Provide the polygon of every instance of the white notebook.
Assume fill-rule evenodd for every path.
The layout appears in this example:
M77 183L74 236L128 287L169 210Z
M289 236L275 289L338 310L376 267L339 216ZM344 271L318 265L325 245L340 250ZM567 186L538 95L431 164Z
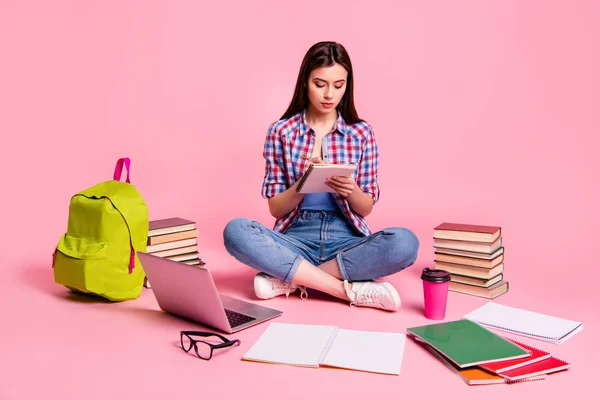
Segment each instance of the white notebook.
M520 309L499 304L493 302L489 302L472 312L465 315L464 318L488 327L552 343L559 344L571 337L584 328L582 322L564 319L530 311Z
M333 326L275 323L271 323L258 340L242 358L244 360L317 368L321 366L326 366L387 374L399 375L403 357L406 335L402 333L378 332L346 330Z
M311 164L305 172L297 186L296 191L300 193L333 192L336 191L325 183L326 178L334 176L344 176L348 177L352 175L357 168L357 164Z

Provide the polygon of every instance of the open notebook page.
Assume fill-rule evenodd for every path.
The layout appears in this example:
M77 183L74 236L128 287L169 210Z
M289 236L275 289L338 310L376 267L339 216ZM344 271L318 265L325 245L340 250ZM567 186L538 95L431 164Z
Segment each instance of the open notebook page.
M573 334L583 326L581 322L555 317L539 313L502 305L494 302L490 302L471 312L465 315L464 318L490 327L547 341L559 343L565 340Z
M340 329L338 332L321 365L342 368L365 371L388 374L399 374L402 362L406 338L406 334L398 333L376 332L349 330Z
M286 364L298 366L311 367L317 368L335 335L338 328L334 326L311 325L276 323L275 322L270 324L257 341L251 348L242 358L244 360Z

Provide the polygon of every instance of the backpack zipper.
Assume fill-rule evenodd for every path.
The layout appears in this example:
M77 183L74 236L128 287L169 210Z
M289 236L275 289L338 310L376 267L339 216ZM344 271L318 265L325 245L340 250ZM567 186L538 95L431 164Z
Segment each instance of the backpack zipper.
M119 209L115 205L113 201L107 196L99 196L101 197L93 196L88 196L81 194L77 194L74 196L81 196L85 197L89 199L100 199L104 198L108 200L111 204L115 210L117 210L124 220L127 227L129 234L130 248L130 252L129 273L131 274L135 267L135 250L132 241L132 237L130 228L128 223L126 219ZM55 248L52 254L52 268L54 268L55 261L57 248Z

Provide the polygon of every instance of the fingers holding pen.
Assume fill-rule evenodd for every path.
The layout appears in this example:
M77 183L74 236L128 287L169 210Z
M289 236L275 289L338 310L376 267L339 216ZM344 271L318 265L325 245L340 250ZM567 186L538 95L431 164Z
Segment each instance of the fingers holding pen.
M302 155L301 158L306 160L314 164L323 164L324 162L320 156L315 157L311 158L310 158L306 156Z

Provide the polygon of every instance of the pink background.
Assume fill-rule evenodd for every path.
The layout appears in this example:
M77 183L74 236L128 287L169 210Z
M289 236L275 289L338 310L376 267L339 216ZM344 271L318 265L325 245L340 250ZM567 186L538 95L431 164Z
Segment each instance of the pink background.
M489 399L551 395L558 398L594 389L593 348L598 334L598 275L597 246L600 196L598 190L600 114L599 2L592 1L397 1L255 1L236 4L186 1L26 2L4 0L0 5L0 130L2 137L2 228L0 232L0 399L21 399L48 396L72 399L229 397L250 395L265 398L362 398L379 393L401 397L439 393L451 399L479 393ZM262 147L268 124L279 118L289 103L302 57L309 46L322 39L343 42L352 57L356 78L356 101L359 115L373 125L380 148L381 199L368 219L374 231L391 225L411 228L422 241L417 265L389 279L401 293L404 307L396 313L354 308L313 292L309 300L277 298L266 304L284 311L278 322L337 325L343 328L405 332L407 327L430 323L423 317L419 270L433 263L432 228L444 221L502 226L506 253L506 275L512 289L497 302L585 322L585 330L560 346L526 340L572 363L572 369L542 381L508 386L470 388L409 340L399 377L323 368L316 370L239 361L268 325L264 324L230 336L242 339L241 347L220 353L208 364L177 349L178 330L204 328L161 313L150 290L135 301L117 304L81 300L54 283L49 257L66 227L69 197L78 191L111 177L115 160L123 156L132 157L132 180L148 203L151 220L175 215L197 220L201 253L222 292L253 301L252 272L225 253L221 233L226 221L243 215L270 226L273 221L259 192L263 176ZM450 293L447 320L457 319L487 301L483 299Z

